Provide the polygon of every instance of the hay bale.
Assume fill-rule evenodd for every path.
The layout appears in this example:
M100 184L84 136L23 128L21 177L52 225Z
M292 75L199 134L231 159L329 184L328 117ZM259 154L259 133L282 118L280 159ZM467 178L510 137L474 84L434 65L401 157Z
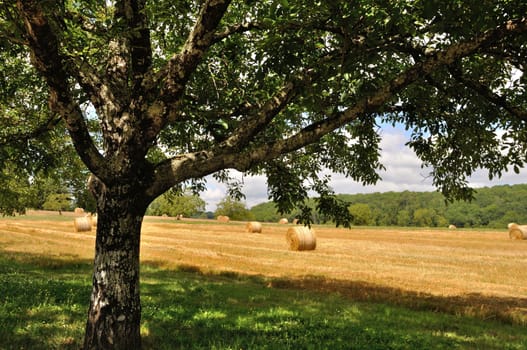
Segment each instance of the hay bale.
M286 224L288 223L288 219L286 218L282 218L279 220L279 224Z
M77 208L74 209L74 213L77 214L82 214L84 213L84 209L82 208L77 207Z
M522 240L527 239L527 225L519 225L515 223L509 223L508 226L509 234L509 238L512 239Z
M262 224L259 222L253 221L246 223L246 231L250 233L261 233L262 231Z
M95 226L96 228L97 224L97 214L94 214L90 216L91 220L92 227L93 226Z
M288 229L286 236L286 240L289 246L290 250L298 251L309 250L314 250L316 247L316 239L315 232L307 226L296 226Z
M295 218L292 222L293 225L295 225L299 224L299 219L297 218Z
M448 226L448 229L453 230L457 229L458 228L454 225L452 224Z
M217 217L217 220L220 222L226 223L230 221L230 218L227 216L221 215Z
M76 232L80 232L91 231L92 221L90 217L79 217L74 219L74 231Z

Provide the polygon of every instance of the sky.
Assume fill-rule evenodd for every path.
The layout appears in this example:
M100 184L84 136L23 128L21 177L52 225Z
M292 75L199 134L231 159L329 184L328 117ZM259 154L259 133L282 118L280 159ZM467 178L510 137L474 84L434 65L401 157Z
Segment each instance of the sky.
M432 179L428 177L428 171L421 168L421 161L417 158L412 150L404 144L409 140L403 129L384 125L381 131L382 140L381 145L381 162L387 169L379 173L382 179L374 185L365 186L339 174L333 174L331 186L336 194L348 194L382 192L392 191L397 192L408 190L417 192L436 191L432 184ZM524 170L517 174L512 171L503 174L501 178L490 181L486 171L482 170L475 173L470 179L469 184L474 188L489 187L498 185L527 183L527 177ZM253 177L243 177L244 186L242 191L246 195L245 202L248 208L260 203L269 201L267 193L266 179L263 175ZM212 177L207 177L207 189L200 197L207 202L206 211L215 211L217 203L226 196L226 186L215 181ZM234 171L231 174L238 178L242 178L241 174Z

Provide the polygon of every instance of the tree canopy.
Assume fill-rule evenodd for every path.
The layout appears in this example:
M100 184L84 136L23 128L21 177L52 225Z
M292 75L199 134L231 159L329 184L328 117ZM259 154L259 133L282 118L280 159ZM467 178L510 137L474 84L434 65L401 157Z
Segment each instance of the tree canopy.
M228 216L232 220L253 220L254 218L253 214L250 212L245 203L231 198L230 197L226 197L217 204L217 208L214 214L216 217L221 216Z
M505 185L486 188L478 188L472 201L455 201L447 203L441 194L434 192L413 192L409 191L350 195L341 195L344 200L357 204L367 205L372 213L372 221L369 225L386 226L417 226L446 227L450 224L460 227L484 227L506 229L508 223L513 222L522 223L527 221L527 206L524 202L524 192L527 196L527 184L519 185Z
M154 215L158 216L167 215L173 217L183 216L186 217L190 217L198 215L204 212L206 204L199 196L188 192L180 193L176 193L169 191L156 199L152 202L147 211L147 215Z
M364 1L356 4L348 1L225 1L207 2L135 1L51 2L19 1L1 5L1 64L5 77L1 87L2 128L3 162L9 160L23 169L28 163L46 162L51 144L31 141L37 135L48 141L56 127L68 129L81 159L102 181L109 181L113 169L120 168L119 176L127 176L123 159L141 159L157 149L169 150L172 156L159 163L147 162L140 167L155 180L145 186L152 199L178 183L191 180L204 187L201 178L209 173L234 186L224 169L234 168L252 174L267 174L270 196L283 211L303 202L309 189L328 193L318 174L326 168L370 185L379 179L379 123L404 123L412 133L409 143L426 165L433 166L434 184L452 199L470 195L464 179L479 167L489 168L489 176L499 176L506 167L521 168L525 159L525 4L520 1ZM5 152L17 146L33 157L26 161ZM121 144L140 145L122 153Z
M517 185L504 185L487 188L478 188L472 201L460 201L446 202L444 196L436 192L412 192L408 191L362 194L341 194L337 195L344 201L350 203L349 209L353 217L352 224L357 225L384 226L415 226L446 227L451 224L460 227L484 227L505 229L510 222L523 223L527 222L527 205L525 201L527 194L527 183ZM271 222L276 222L281 217L276 212L276 205L270 201L253 206L250 210L256 220ZM297 211L288 213L287 217L291 220L301 214ZM316 223L323 222L325 218L314 215L312 220ZM316 207L312 199L309 204L312 208Z

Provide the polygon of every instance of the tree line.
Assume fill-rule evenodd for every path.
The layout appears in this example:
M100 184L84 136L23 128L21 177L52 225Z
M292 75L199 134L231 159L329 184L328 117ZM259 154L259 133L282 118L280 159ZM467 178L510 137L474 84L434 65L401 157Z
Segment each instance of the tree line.
M413 192L409 191L363 194L338 194L339 199L349 203L348 209L353 217L352 225L384 226L446 227L452 225L459 227L477 227L500 228L506 227L508 223L513 222L522 223L527 222L527 203L524 199L527 195L527 184L507 185L481 188L477 190L472 201L459 201L447 202L442 194L438 192ZM277 221L281 216L272 202L257 204L250 210L256 220L271 222ZM312 215L314 221L319 223L330 220L314 210ZM293 219L298 216L299 212L292 212L284 216ZM315 200L311 199L310 205L315 209Z
M499 228L506 227L509 222L527 223L527 203L523 200L527 195L527 184L487 187L478 189L471 201L459 201L447 202L440 192L413 192L409 191L362 194L339 194L337 198L348 205L348 210L352 217L352 224L358 226L387 226L444 227L451 225L458 227L478 227ZM276 222L284 216L291 221L303 214L298 210L280 215L274 202L261 203L250 208L243 202L226 197L218 203L217 209L213 212L205 212L206 202L198 196L187 191L178 195L171 192L161 196L150 205L146 215L166 215L174 217L181 215L185 217L207 218L211 219L219 215L229 216L233 220L256 220L264 222ZM63 210L71 210L76 206L86 207L89 211L93 206L92 201L85 200L86 196L82 190L69 191L65 188L60 192L55 178L49 178L38 185L30 186L31 192L41 194L28 203L34 209ZM333 220L316 210L316 198L310 198L307 203L311 210L311 218L314 223L333 222Z

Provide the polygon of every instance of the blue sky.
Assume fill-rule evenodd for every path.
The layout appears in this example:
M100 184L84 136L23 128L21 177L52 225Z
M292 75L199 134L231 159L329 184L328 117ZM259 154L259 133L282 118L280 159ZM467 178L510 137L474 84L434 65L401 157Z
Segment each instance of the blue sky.
M375 185L365 186L337 174L332 175L332 187L336 193L344 193L348 194L397 191L434 191L431 178L427 177L429 171L421 168L421 163L412 150L404 145L408 140L408 135L404 129L383 125L381 132L382 139L381 144L381 161L387 169L380 173L382 180ZM246 203L249 208L257 204L268 201L265 177L259 176L255 177L244 177L244 184L243 191L246 196ZM470 183L474 188L508 184L514 184L527 183L527 178L524 172L519 174L512 172L506 173L499 179L489 180L486 170L476 172L471 178ZM207 210L214 211L217 203L225 197L226 189L224 185L218 183L210 176L207 180L207 190L201 196L207 203Z

